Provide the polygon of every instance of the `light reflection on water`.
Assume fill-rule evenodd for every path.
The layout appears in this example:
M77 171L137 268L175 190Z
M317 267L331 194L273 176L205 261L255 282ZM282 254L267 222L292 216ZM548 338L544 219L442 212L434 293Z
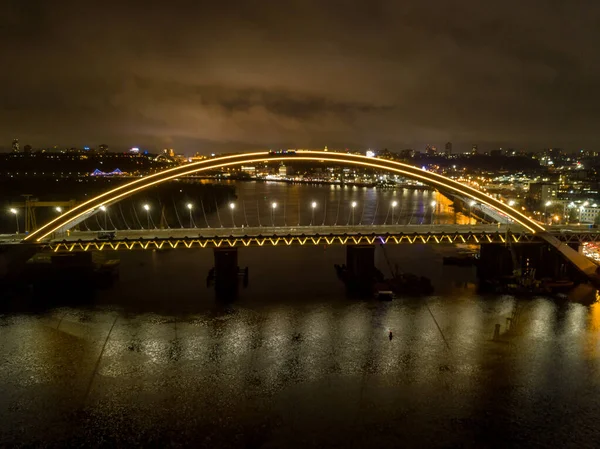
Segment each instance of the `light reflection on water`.
M150 444L207 447L297 447L356 446L451 447L467 442L464 447L529 447L584 446L600 437L596 423L600 405L600 308L542 298L519 300L509 296L483 297L476 295L473 270L441 265L447 246L387 246L388 257L403 270L430 277L436 287L436 296L417 299L401 298L390 303L347 299L331 265L345 261L343 247L247 248L240 250L240 265L250 267L250 283L235 303L219 303L204 278L213 261L211 252L122 253L122 279L111 289L99 292L90 304L68 307L59 305L31 314L26 305L0 317L0 395L5 405L0 422L0 445L10 446L16 443L73 446ZM375 258L382 269L385 260L379 247ZM493 341L495 324L501 324L500 340Z

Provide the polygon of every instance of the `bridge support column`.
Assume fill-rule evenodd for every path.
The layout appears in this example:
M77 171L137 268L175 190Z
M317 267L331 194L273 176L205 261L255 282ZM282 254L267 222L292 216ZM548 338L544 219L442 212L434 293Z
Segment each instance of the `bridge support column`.
M36 246L22 245L8 245L0 248L0 283L4 281L8 282L13 280L19 276L28 260L36 254L37 250Z
M239 271L238 264L238 248L214 248L214 263L215 263L213 271L215 288L218 296L233 296L237 295L238 289L238 275Z
M354 246L346 246L346 266L349 273L360 280L372 280L375 269L375 265L374 261L375 255L375 247L370 245L358 245Z
M489 280L504 276L510 276L513 272L513 265L510 248L503 244L488 243L480 245L480 258L477 267L477 275L480 280Z
M353 245L346 247L346 268L343 273L342 278L349 292L349 293L363 295L371 293L372 287L376 279L376 275L377 271L375 267L374 259L375 253L375 247L370 245Z

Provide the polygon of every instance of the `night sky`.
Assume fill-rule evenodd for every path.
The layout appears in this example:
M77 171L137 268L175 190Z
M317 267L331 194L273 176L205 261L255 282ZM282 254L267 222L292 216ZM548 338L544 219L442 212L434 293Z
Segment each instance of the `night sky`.
M422 150L427 142L441 147L451 140L456 150L465 150L476 142L482 150L502 146L535 150L545 147L600 148L600 1L522 1L402 1L306 0L288 1L179 1L147 2L45 1L0 0L0 51L1 57L0 148L9 149L13 137L37 147L108 144L113 149L135 146L155 150L167 146L186 153L287 147L308 148L386 148L397 150L412 147Z

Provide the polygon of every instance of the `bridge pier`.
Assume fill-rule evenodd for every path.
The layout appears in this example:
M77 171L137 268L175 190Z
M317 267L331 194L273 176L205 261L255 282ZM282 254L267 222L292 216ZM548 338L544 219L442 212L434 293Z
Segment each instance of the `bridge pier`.
M371 245L350 245L346 247L346 265L348 273L360 280L371 280L375 269L375 247Z
M240 270L238 264L238 248L213 248L214 260L214 267L210 272L207 279L207 284L214 281L215 290L218 297L225 298L232 298L237 296L238 292L238 281L240 274ZM246 268L242 273L244 277L243 281L245 286L248 281L248 269Z
M346 262L345 269L338 273L344 282L349 292L362 295L371 293L372 287L376 279L377 270L375 266L375 247L371 245L350 245L346 247Z
M520 269L522 273L528 272L534 269L536 279L549 278L567 278L577 281L585 281L580 272L555 249L544 243L513 244L513 249L517 264L515 268L510 246L503 244L487 243L480 246L480 259L477 268L477 275L480 280L492 279L504 276L511 276L514 269Z
M23 270L26 262L38 252L38 250L35 246L29 245L8 245L6 246L0 247L0 282L10 282L17 278Z

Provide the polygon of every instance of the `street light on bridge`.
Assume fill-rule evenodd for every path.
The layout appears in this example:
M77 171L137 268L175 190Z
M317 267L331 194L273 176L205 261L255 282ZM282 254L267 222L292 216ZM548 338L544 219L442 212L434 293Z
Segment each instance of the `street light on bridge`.
M191 203L187 203L186 207L188 208L189 212L190 229L191 228L192 228L194 223L193 221L193 217L192 213L193 209L193 204Z
M56 208L55 206L55 211L60 214L62 213L62 207L58 206Z
M236 227L234 217L235 204L232 201L229 205L230 211L231 211L231 215L233 227Z
M314 217L316 206L317 208L317 204L314 200L311 204L311 210L312 214L311 217L311 221L310 225L313 225L314 221Z
M393 201L391 204L392 213L391 222L392 226L394 223L394 210L397 205L398 205L397 201Z
M18 214L18 210L14 208L10 208L12 209L9 209L9 212L15 215L16 225L16 234L19 234L19 227Z
M274 228L274 212L277 207L277 203L275 202L274 201L271 205L271 217L272 225Z
M469 224L471 221L472 213L472 209L476 204L477 203L473 200L472 199L469 203Z
M352 210L351 208L352 220L352 226L354 226L355 209L357 205L357 202L355 201L354 200L351 204Z
M107 209L105 205L101 205L99 208L103 213L104 211L104 230L107 230Z
M143 207L147 214L147 221L148 225L147 229L150 229L150 207L148 204L144 204Z

